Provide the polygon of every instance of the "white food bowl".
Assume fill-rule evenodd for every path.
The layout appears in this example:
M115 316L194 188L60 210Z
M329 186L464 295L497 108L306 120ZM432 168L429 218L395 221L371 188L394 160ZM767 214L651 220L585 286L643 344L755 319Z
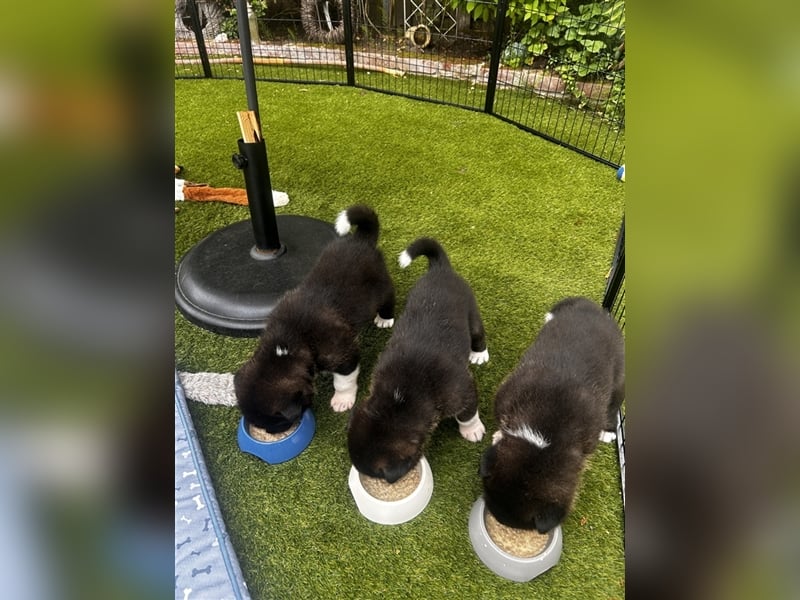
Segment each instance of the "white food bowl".
M518 557L506 552L496 545L488 533L485 522L485 500L481 496L473 505L469 518L469 536L474 550L483 563L492 571L500 576L513 581L524 582L531 580L557 564L561 556L563 537L560 524L548 533L549 538L544 549L537 555L530 557Z
M369 494L363 486L356 468L352 465L348 479L349 487L358 508L363 516L376 523L388 525L395 525L409 521L421 513L428 504L433 492L433 480L431 468L427 460L423 456L420 460L421 472L418 487L409 495L396 501L386 501L378 499Z

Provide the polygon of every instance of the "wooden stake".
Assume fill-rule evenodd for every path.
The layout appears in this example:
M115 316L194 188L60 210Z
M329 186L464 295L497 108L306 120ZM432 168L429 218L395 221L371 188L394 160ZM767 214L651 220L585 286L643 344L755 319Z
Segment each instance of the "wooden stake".
M237 111L237 117L240 127L243 139L245 143L254 143L260 141L262 138L259 126L254 111Z

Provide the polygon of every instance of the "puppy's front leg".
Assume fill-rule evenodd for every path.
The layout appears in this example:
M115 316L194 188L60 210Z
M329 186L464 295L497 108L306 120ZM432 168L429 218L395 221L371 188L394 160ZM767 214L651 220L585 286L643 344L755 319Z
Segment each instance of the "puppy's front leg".
M331 406L335 412L342 412L351 408L355 403L357 391L357 380L359 372L359 367L357 364L355 368L351 373L344 375L334 372L333 375L333 384L335 392L331 400Z
M469 441L473 442L477 442L481 440L485 432L485 427L480 418L477 410L474 415L466 421L463 421L456 417L458 423L460 435Z

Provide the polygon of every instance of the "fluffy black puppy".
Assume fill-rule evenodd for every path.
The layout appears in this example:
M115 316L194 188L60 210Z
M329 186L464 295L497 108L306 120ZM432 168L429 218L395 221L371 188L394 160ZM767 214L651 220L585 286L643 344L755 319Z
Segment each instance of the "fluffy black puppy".
M381 253L376 247L379 230L378 217L372 209L363 205L354 205L338 215L335 228L341 237L331 242L323 251L314 267L297 287L285 294L268 318L255 354L235 373L234 384L238 405L246 421L273 434L287 430L300 418L304 409L311 405L314 394L314 379L317 371L332 371L335 393L331 400L332 409L339 412L349 409L356 399L359 356L357 338L360 328L371 322L383 328L392 326L395 300L394 287ZM358 228L353 235L346 235L353 224Z
M476 385L468 367L469 362L481 364L488 360L484 328L474 295L470 287L453 269L445 252L438 242L430 238L418 238L399 257L400 266L407 267L416 256L425 255L429 261L429 269L417 282L409 294L405 308L385 349L381 354L373 373L369 397L355 408L351 416L348 433L348 447L352 462L358 471L372 477L380 477L393 484L414 467L422 456L424 443L443 418L456 416L462 436L475 443L482 438L485 428L479 417Z
M483 455L480 466L486 504L490 512L502 523L511 527L548 532L561 522L571 510L586 460L595 449L602 431L615 429L617 412L624 398L624 347L620 330L610 315L591 300L572 296L557 303L545 317L545 323L535 341L524 354L519 364L500 386L495 398L495 416L500 429L493 435L493 444Z

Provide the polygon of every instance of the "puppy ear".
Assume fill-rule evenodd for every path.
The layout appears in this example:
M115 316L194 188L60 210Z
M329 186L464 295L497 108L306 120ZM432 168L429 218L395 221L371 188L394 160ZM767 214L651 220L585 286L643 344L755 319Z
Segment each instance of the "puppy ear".
M536 515L535 520L536 529L540 534L544 534L548 532L558 525L563 519L566 513L565 509L560 505L549 503Z
M492 445L482 455L479 467L479 474L481 478L485 478L489 476L497 459L496 445Z

